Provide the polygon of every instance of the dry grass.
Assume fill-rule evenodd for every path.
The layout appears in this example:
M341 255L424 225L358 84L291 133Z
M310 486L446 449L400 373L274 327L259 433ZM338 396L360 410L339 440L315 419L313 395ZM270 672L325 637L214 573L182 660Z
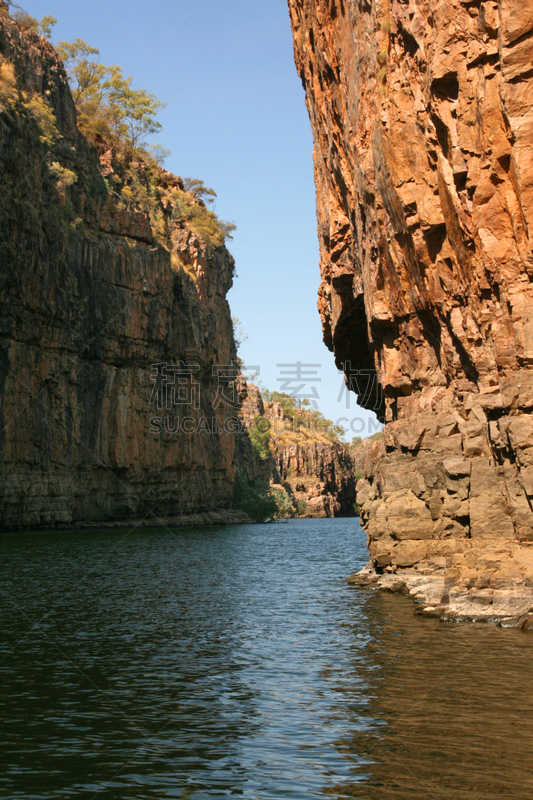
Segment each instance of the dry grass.
M13 63L4 60L0 62L0 94L7 98L14 100L18 99L18 94L16 78Z

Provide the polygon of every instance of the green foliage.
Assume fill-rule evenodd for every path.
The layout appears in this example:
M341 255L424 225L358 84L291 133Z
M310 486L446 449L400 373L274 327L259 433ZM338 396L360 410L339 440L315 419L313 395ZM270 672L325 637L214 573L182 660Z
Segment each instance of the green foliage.
M66 189L78 181L78 177L76 173L64 167L57 162L52 162L49 166L50 171L53 173L56 179L56 185L61 198L64 200L66 195Z
M169 149L158 143L154 143L149 146L147 151L149 154L159 166L163 166L167 159L171 157L172 153Z
M276 517L281 518L294 517L295 511L291 499L285 489L273 487L271 491L276 503L277 507L275 514Z
M234 487L234 506L244 511L253 519L258 522L263 522L265 519L274 517L278 512L278 505L275 497L272 492L268 483L260 480L256 480L250 483L246 482L242 475L238 474L236 480Z
M98 50L77 37L73 42L60 41L55 47L64 61L78 114L78 127L100 150L104 144L111 153L113 173L96 183L93 175L86 178L92 185L88 187L92 197L103 203L112 194L118 210L143 211L148 217L156 240L170 251L173 245L172 235L176 228L187 227L209 246L221 247L237 227L234 223L221 220L208 206L216 197L216 192L198 179L186 178L182 189L180 182L166 182L162 179L161 167L171 152L159 144L146 144L146 138L162 130L156 115L165 105L146 90L132 88L132 77L127 77L118 65L106 66L100 62ZM61 196L65 199L65 193L78 177L60 163L64 161L59 150L60 136L53 111L41 94L19 94L13 65L0 57L0 110L5 105L22 100L27 112L37 124L41 141L49 152L48 163ZM56 20L49 15L39 21L19 9L13 16L21 26L49 38ZM8 6L0 0L0 12L10 14ZM179 258L172 256L179 266Z
M355 472L355 476L356 480L359 480L364 478L364 473L361 471L359 470Z
M248 335L243 331L242 324L239 318L235 316L232 316L231 321L232 321L233 333L235 343L237 351L238 351L241 345L248 339Z
M55 115L52 110L40 95L32 95L29 100L25 101L24 105L29 114L33 117L39 128L41 143L50 149L60 136L57 128Z
M38 34L50 41L52 33L52 28L56 25L57 19L49 15L46 15L39 21L38 26Z
M292 418L294 417L296 408L300 407L299 401L294 397L283 392L265 390L262 398L268 402L276 402L281 405L286 415Z
M378 431L372 435L367 437L364 439L359 436L354 437L351 442L349 446L350 450L357 450L367 442L379 441L382 437L382 431Z
M214 212L206 208L205 204L192 193L175 190L174 197L177 215L187 222L187 226L201 238L215 246L222 246L226 238L232 238L232 233L236 228L236 224L220 220Z
M185 191L189 192L195 196L196 198L205 202L213 203L217 195L215 191L212 188L206 187L203 181L199 179L189 178L183 178L183 180Z
M157 112L167 104L161 102L152 94L143 89L135 90L131 88L131 78L124 78L121 69L117 67L117 71L112 80L112 90L109 96L110 106L113 110L115 130L120 134L127 136L134 147L148 135L154 134L162 130L162 125L156 119Z
M256 453L262 460L266 460L270 455L270 449L269 445L270 441L270 422L264 417L259 415L254 418L254 423L249 433L252 444Z
M305 514L307 510L307 504L305 500L300 498L297 502L297 514L300 516L306 515Z
M43 17L40 21L33 17L25 11L21 9L12 14L12 17L20 26L48 39L51 39L52 28L57 24L57 19L48 15Z
M331 439L338 441L342 440L346 433L346 429L340 425L336 425L330 420L325 417L320 411L309 408L310 404L309 400L305 398L301 400L283 392L273 391L262 388L261 391L263 400L267 402L277 402L282 406L285 416L291 419L295 429L306 428L310 430L315 430Z
M307 413L310 418L310 426L332 440L339 441L345 436L346 430L342 425L335 425L332 420L327 419L320 411L308 411Z
M262 522L269 518L284 518L294 516L294 508L290 497L284 489L277 487L271 487L267 481L257 480L248 483L239 471L234 486L234 507L244 511L253 519L258 522Z
M111 133L120 138L125 139L134 147L140 146L146 136L160 131L162 126L156 119L157 114L165 105L152 94L143 89L135 89L131 88L132 78L124 76L121 68L117 65L105 66L98 61L99 51L78 38L72 43L62 41L58 43L57 49L65 63L71 84L75 103L79 112L79 126L89 136L103 135Z
M237 226L234 221L224 221L217 217L216 216L217 224L222 234L224 240L227 239L233 239L233 232L236 230Z

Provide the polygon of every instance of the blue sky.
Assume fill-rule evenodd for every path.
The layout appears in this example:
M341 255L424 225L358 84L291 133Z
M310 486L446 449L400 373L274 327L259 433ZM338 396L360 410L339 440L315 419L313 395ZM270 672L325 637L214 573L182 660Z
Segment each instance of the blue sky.
M301 84L294 65L291 33L286 0L98 0L28 0L20 4L36 18L49 14L59 19L53 34L54 41L81 38L99 50L104 64L119 64L138 88L145 88L167 103L159 118L164 127L156 140L173 152L165 166L178 175L199 178L217 191L216 211L223 219L235 221L238 227L228 246L236 260L238 278L228 297L233 314L239 318L248 337L239 354L249 364L260 365L260 381L270 389L280 388L281 364L319 364L313 376L321 379L305 387L302 393L319 394L319 408L334 422L343 417L353 420L351 435L367 435L377 430L367 422L374 416L357 408L353 394L347 410L345 396L338 402L342 381L331 354L323 344L316 300L320 280L312 157L312 137Z

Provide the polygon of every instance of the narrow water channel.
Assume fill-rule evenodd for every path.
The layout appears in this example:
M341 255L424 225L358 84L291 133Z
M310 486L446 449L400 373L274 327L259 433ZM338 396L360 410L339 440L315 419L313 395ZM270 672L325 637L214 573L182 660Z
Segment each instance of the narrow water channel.
M294 520L284 524L182 530L3 535L0 540L0 798L53 798L188 799L239 797L258 800L322 798L476 800L533 797L533 635L484 625L445 624L415 616L411 599L347 587L343 579L366 561L365 538L356 520Z

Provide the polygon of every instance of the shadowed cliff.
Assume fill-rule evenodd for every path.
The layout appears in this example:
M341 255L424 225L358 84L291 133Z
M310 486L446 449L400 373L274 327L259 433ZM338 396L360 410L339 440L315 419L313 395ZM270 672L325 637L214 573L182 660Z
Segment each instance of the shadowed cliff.
M236 351L226 294L232 284L235 263L223 244L224 236L201 235L190 217L206 218L205 205L186 193L182 180L161 169L154 161L100 139L93 145L78 131L76 111L62 62L52 46L34 33L13 23L2 3L0 10L0 303L0 524L4 529L170 516L230 507L234 477L235 437L231 428L241 402L231 376L216 369L236 365ZM192 419L186 431L176 427L176 417ZM162 380L166 394L162 407Z

